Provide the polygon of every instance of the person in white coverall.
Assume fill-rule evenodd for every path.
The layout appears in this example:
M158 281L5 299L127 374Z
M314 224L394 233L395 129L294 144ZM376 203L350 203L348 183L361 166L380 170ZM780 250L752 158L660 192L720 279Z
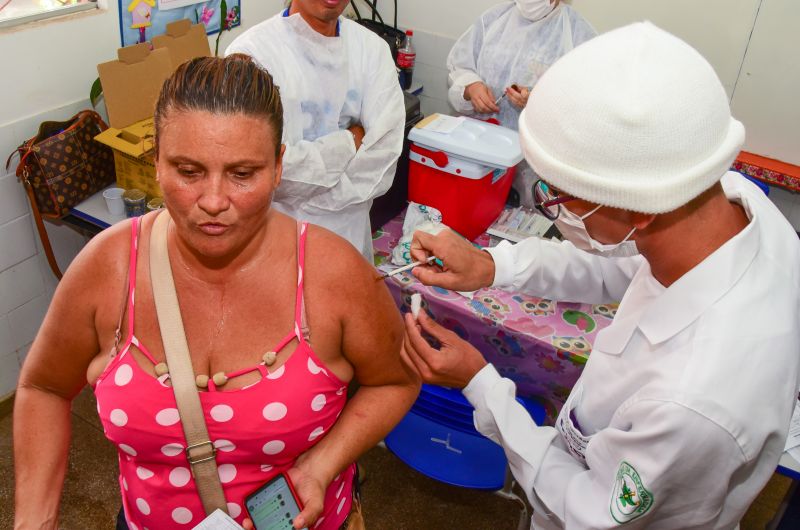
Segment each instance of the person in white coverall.
M453 108L461 114L474 115L481 119L496 118L502 126L516 130L520 112L524 108L532 89L544 71L559 58L576 46L596 36L596 32L582 16L569 6L557 0L517 0L492 6L457 40L450 52L447 61L450 88L447 96ZM537 178L526 163L518 167L513 186L526 206L533 207L531 188Z
M689 45L648 23L638 23L603 34L570 52L544 74L520 118L521 144L527 160L542 178L539 208L557 221L568 240L582 232L599 247L612 247L623 241L634 241L641 255L610 258L577 249L572 243L533 239L480 251L450 232L415 235L411 254L418 260L432 254L443 262L443 267L423 266L413 272L423 283L468 291L491 285L560 300L596 303L622 300L611 326L599 332L585 368L552 427L536 425L514 398L515 383L499 375L474 348L421 313L417 321L407 314L404 359L428 382L461 388L475 408L475 427L504 448L514 474L534 506L534 528L607 529L735 529L745 511L773 473L782 452L797 395L800 353L800 240L784 217L757 186L728 169L744 141L744 126L731 117L727 96L711 66ZM420 334L429 333L442 345L434 350Z
M244 32L226 49L226 54L243 53L250 55L270 72L280 89L284 112L283 142L286 146L283 162L283 178L273 200L273 207L295 218L323 226L348 240L372 263L372 249L369 211L374 198L385 193L391 185L402 148L405 120L404 100L388 45L378 36L355 22L340 16L349 0L295 0L284 11Z

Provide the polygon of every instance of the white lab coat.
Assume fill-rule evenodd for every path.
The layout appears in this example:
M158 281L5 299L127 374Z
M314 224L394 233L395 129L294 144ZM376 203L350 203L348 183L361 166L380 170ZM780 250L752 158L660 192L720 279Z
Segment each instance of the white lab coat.
M448 97L453 109L462 114L475 115L472 103L463 98L465 87L475 82L482 81L489 87L496 98L500 97L511 84L532 88L542 74L559 58L578 45L596 36L596 32L583 17L568 5L560 4L542 20L532 22L521 15L514 2L504 2L489 9L459 38L451 50L447 60L450 87ZM520 194L523 204L533 208L531 188L537 177L524 161L518 168L514 186ZM477 115L482 119L494 117L505 127L517 130L520 111L505 97L498 104L500 111L494 115Z
M722 181L728 199L742 203L751 221L745 229L666 289L651 276L649 264L643 257L605 258L578 251L570 244L531 239L514 246L504 244L490 250L496 263L496 285L559 299L598 303L622 299L613 324L598 333L590 358L553 427L537 427L514 400L515 386L489 365L472 380L463 392L476 408L475 423L478 430L504 446L514 474L534 504L534 528L604 529L621 526L632 529L734 529L750 504L773 473L782 452L797 392L800 360L800 240L783 216L758 188L736 173L728 173Z
M243 53L250 55L270 72L280 89L284 113L283 143L287 144L283 162L283 180L275 194L273 207L296 218L323 226L346 238L371 262L372 258L371 233L368 214L374 198L385 193L391 185L402 148L405 120L404 100L388 45L379 37L353 21L339 17L339 37L326 37L316 32L297 14L285 17L282 12L244 32L226 49L226 54ZM356 151L352 135L346 128L356 123L361 124L366 132L361 148Z

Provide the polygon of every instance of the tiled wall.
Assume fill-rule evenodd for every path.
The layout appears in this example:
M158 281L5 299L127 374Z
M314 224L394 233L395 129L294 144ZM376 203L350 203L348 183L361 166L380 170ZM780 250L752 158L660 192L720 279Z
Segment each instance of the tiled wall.
M417 30L414 33L414 44L417 54L414 72L414 81L423 84L423 91L420 97L423 114L428 115L438 112L449 114L454 113L447 100L447 89L448 91L446 60L449 52L456 40L453 38Z
M57 284L44 256L24 189L18 181L14 173L17 158L7 172L4 166L0 166L0 399L14 391L17 382L21 364L39 328ZM19 143L35 134L38 124L47 119L60 120L70 118L78 109L86 108L89 102L79 102L13 123L0 126L0 152L4 159ZM85 238L69 228L45 223L60 266L63 272L85 243Z

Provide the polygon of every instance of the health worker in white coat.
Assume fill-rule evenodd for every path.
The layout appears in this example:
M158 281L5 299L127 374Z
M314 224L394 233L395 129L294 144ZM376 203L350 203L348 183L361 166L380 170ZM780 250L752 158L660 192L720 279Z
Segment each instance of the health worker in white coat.
M579 13L559 0L517 0L501 3L488 9L455 43L447 59L450 86L448 96L450 103L457 112L483 119L495 118L505 127L517 130L520 111L524 108L532 89L540 77L555 61L578 45L596 36L596 32ZM532 187L537 177L524 162L518 167L513 186L526 206L533 207Z
M599 303L622 300L612 324L598 333L587 364L552 427L536 425L515 399L515 383L499 375L474 348L421 313L417 321L406 315L405 360L429 382L461 388L475 408L474 419L478 430L503 446L514 474L534 506L534 528L605 529L733 529L774 471L783 449L797 393L800 356L800 240L788 222L759 188L729 168L744 142L744 126L731 116L727 96L711 66L689 45L648 23L639 23L608 32L576 48L545 72L520 119L521 143L527 160L548 184L540 187L540 209L555 219L569 240L582 233L603 250L626 240L634 241L641 255L611 258L577 249L572 243L533 239L480 251L448 231L435 236L418 232L411 248L416 260L434 254L444 265L417 267L414 274L425 283L468 291L491 285L560 300ZM422 330L442 344L434 350L421 335Z
M388 45L378 36L355 22L340 16L349 0L295 0L284 11L244 32L226 49L226 54L243 53L251 56L268 70L279 87L284 110L283 142L286 146L283 162L283 179L273 198L273 207L297 219L320 225L347 239L371 262L373 254L369 213L373 198L385 193L391 185L402 148L405 119L404 100Z

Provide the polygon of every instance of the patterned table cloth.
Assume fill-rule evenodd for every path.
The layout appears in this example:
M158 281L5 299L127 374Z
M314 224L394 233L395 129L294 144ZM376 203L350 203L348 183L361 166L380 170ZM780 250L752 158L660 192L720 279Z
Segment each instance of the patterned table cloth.
M472 300L454 291L422 285L410 272L398 274L386 280L390 292L402 312L410 311L410 295L417 291L423 295L423 307L438 322L472 344L496 367L500 374L516 382L519 395L539 400L545 407L549 424L553 422L585 364L597 332L610 324L618 304L594 305L560 302L490 288L476 291ZM390 260L391 249L395 247L402 234L403 213L372 234L376 266L381 266ZM489 238L485 234L476 240L477 245L488 246Z

